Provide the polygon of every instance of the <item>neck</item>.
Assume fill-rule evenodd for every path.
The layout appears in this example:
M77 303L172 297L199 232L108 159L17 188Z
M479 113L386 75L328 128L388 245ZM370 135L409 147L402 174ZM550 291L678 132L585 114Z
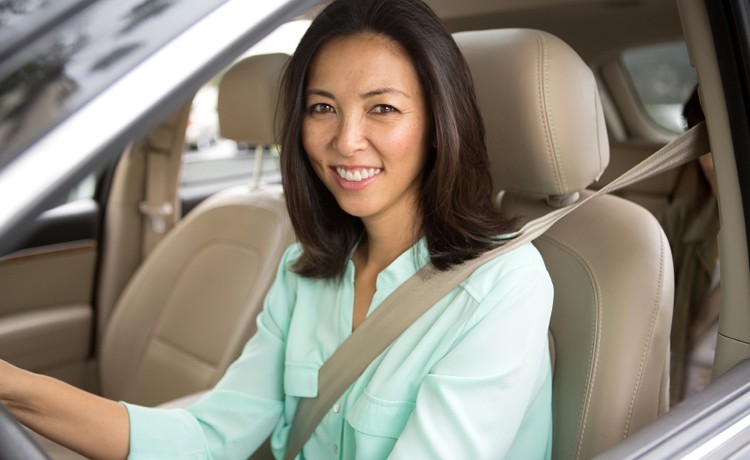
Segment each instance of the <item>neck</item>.
M355 255L355 263L358 269L366 269L380 272L389 265L400 255L414 244L419 239L418 226L413 226L413 221L408 220L398 225L374 225L365 223L366 234Z

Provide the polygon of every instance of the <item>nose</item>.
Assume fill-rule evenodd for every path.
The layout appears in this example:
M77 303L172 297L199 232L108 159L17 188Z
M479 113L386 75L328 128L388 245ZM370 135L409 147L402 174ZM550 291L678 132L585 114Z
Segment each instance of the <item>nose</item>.
M363 120L357 117L351 116L345 116L340 119L337 128L337 132L334 141L334 146L339 153L345 157L350 157L359 151L363 150L367 146L367 141L364 130Z

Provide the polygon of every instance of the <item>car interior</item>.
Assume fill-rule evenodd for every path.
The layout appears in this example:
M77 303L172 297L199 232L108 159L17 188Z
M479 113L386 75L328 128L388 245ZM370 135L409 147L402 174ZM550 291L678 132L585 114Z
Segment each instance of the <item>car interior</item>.
M183 406L212 387L255 330L255 319L284 249L295 240L279 183L261 181L261 157L275 147L278 82L289 55L280 52L242 56L216 78L220 139L254 148L254 180L228 187L206 188L198 206L186 205L180 170L184 167L190 101L129 145L117 162L98 172L90 199L71 201L42 213L18 249L0 258L0 357L23 368L50 375L112 399L147 405ZM497 204L504 212L528 220L572 204L613 180L679 134L650 120L622 58L622 52L647 45L687 42L693 66L709 69L701 73L702 103L710 121L727 117L717 101L722 87L705 62L715 58L704 8L697 2L661 0L645 1L523 2L428 0L453 34L471 69L485 126ZM670 247L657 218L666 207L690 193L697 165L691 163L587 203L535 241L553 278L555 297L550 333L554 367L553 399L554 425L553 458L594 458L665 415L678 401L669 401L670 337L675 278ZM730 212L742 203L722 199L722 231L728 240L737 229ZM726 120L713 123L712 150L729 151ZM35 437L52 459L80 457L43 438ZM729 368L732 351L714 365L714 374ZM717 175L732 176L731 166L717 158ZM667 82L692 88L669 73ZM309 21L318 8L303 16Z

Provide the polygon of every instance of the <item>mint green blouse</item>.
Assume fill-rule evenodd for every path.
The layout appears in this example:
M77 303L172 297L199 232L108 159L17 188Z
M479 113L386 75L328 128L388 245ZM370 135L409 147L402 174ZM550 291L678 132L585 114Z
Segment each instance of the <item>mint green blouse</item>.
M541 256L529 243L485 264L418 320L368 367L331 409L302 450L303 459L467 458L478 459L543 459L551 457L551 374L547 337L553 294L552 285ZM155 409L126 404L130 420L130 459L200 458L245 459L270 435L273 453L280 459L284 451L290 426L299 398L316 396L318 369L352 331L354 265L350 260L342 282L301 277L287 269L301 251L296 244L287 250L257 321L258 330L217 385L188 409ZM424 239L401 255L377 277L377 288L368 315L395 289L429 260Z

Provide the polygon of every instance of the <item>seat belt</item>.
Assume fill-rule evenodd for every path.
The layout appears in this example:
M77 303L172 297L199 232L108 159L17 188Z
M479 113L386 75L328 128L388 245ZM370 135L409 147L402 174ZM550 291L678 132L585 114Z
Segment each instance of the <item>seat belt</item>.
M142 256L143 260L174 225L178 219L179 213L177 194L179 172L184 146L185 132L190 111L191 104L187 103L172 116L160 124L143 142L142 147L146 162L146 181L143 201L139 205L139 210L145 217L142 234Z
M318 395L313 398L300 398L293 420L284 460L291 460L295 458L321 421L325 414L374 359L378 356L415 321L484 263L537 238L560 219L594 198L659 174L693 160L710 151L705 122L701 122L599 190L572 205L558 209L527 223L500 246L488 251L476 258L465 262L447 271L439 271L431 263L424 266L383 301L339 347L320 369L318 379Z
M167 220L174 215L174 208L173 203L168 197L167 183L169 159L168 152L149 149L146 153L146 171L145 198L139 205L139 210L145 217L142 235L142 259L145 260L147 256L156 245L167 232Z

